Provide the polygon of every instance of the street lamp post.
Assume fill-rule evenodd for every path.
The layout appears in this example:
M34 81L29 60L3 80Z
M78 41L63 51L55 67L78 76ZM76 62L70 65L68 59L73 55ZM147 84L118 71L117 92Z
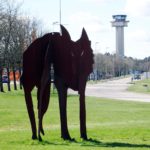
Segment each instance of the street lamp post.
M146 79L148 79L148 69L149 71L148 66L148 56L146 59Z
M96 52L97 50L97 46L99 43L100 42L95 42L95 53L98 53Z
M61 0L59 0L59 22L61 25Z
M53 28L53 32L55 32L55 25L59 25L59 23L60 22L56 21L52 23Z

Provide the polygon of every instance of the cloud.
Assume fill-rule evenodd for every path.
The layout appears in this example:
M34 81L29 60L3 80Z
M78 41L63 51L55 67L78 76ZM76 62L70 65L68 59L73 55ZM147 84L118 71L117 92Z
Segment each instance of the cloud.
M135 0L127 0L126 2L125 11L129 14L133 16L150 16L150 10L149 12L150 4L150 0L137 0L139 1Z
M143 29L138 29L140 30L136 30L133 32L127 33L128 40L135 42L135 41L138 42L143 42L147 43L148 42L149 44L150 40L150 32L147 32L147 31Z
M91 13L87 12L78 12L70 16L69 21L70 19L70 23L75 24L80 26L84 26L88 31L93 32L104 31L105 29L103 24L100 20L98 16L92 15Z

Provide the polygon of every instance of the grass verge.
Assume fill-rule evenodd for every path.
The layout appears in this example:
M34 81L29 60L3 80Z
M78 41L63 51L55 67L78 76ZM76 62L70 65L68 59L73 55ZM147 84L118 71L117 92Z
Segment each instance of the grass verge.
M75 142L63 141L60 137L60 132L59 113L57 95L53 94L51 95L50 106L44 118L44 127L46 135L43 138L43 142L40 142L31 140L31 133L30 126L23 95L22 91L19 90L17 91L8 92L4 93L0 93L0 150L53 150L77 150L108 150L106 149L115 150L124 150L131 149L141 150L150 149L150 103L135 102L119 101L99 98L87 97L86 104L87 102L87 127L88 137L94 139L89 141L83 141L80 139L79 128L79 105L78 96L70 95L68 97L68 124L70 133L76 140ZM33 92L34 108L37 115L37 111L36 109L37 105L36 96L36 91Z
M128 90L129 91L135 92L142 93L150 94L150 79L145 79L143 80L138 81L132 83L135 83L129 87Z

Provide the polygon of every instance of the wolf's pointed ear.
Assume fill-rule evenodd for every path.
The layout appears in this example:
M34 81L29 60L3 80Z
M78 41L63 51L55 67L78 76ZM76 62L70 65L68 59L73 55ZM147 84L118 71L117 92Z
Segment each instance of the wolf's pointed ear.
M85 29L83 27L82 32L81 39L88 41L89 41L89 39Z
M64 39L67 40L71 40L71 38L68 31L67 30L63 25L60 25L61 30L61 34Z

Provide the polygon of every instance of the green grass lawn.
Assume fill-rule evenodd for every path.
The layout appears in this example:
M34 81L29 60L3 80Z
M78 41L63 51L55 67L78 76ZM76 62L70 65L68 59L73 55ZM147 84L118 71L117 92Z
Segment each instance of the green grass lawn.
M141 80L139 81L133 82L133 86L132 84L128 89L130 91L143 93L150 94L150 79L143 79L145 80Z
M125 150L129 149L131 150L135 149L139 150L150 149L150 103L120 101L88 97L86 103L87 101L87 127L88 137L94 139L90 141L83 141L80 139L79 128L79 105L78 96L74 96L72 95L68 96L68 119L69 129L71 136L75 138L76 142L63 141L60 137L60 130L59 115L57 95L52 93L49 109L45 116L44 121L44 127L46 135L43 138L43 142L40 142L31 140L31 133L30 126L23 95L22 91L11 91L13 92L0 93L0 150L94 150L108 150L106 149L115 150ZM35 106L35 110L37 114L36 106L36 93L34 90L33 95Z

